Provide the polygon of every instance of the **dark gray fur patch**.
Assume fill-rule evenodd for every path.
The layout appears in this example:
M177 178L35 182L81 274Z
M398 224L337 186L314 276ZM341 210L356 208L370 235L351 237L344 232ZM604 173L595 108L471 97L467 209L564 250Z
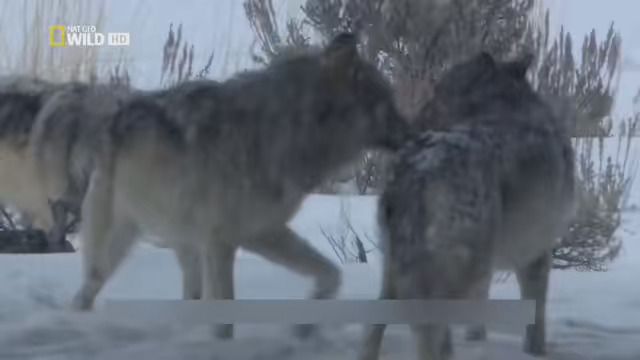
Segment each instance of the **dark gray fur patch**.
M110 132L111 140L120 150L135 145L137 138L154 132L177 148L192 151L201 165L221 161L222 153L228 160L228 172L220 172L232 178L239 172L248 175L247 183L262 182L280 190L284 178L306 191L312 189L339 164L344 164L365 148L396 148L408 135L408 126L396 110L389 84L377 69L354 54L352 58L341 47L345 44L334 44L323 51L313 50L279 59L264 69L243 72L224 82L198 81L184 83L165 91L147 93L128 102L114 119Z
M563 189L549 195L560 204L569 204L574 194L574 165L573 152L566 127L531 88L520 71L513 71L509 64L487 61L487 57L479 56L452 68L437 85L434 99L427 105L421 115L423 124L438 123L440 131L427 131L400 151L393 167L393 175L380 201L381 214L379 221L386 235L384 248L399 274L418 274L420 269L432 269L421 273L440 278L424 279L425 283L448 284L454 294L458 285L453 279L470 279L488 269L496 235L505 214L522 204L530 187L544 187L547 183L550 189ZM461 261L458 265L442 263L452 260L462 248L476 260Z
M24 146L28 143L29 135L33 126L36 117L42 105L43 101L41 94L24 94L12 92L0 93L0 141L9 141L18 146Z

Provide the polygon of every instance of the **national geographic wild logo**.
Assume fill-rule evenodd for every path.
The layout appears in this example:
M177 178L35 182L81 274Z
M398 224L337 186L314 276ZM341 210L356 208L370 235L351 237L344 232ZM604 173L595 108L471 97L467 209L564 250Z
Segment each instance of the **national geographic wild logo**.
M120 32L116 33L112 32L108 33L97 32L96 26L91 25L55 25L49 27L49 43L51 48L70 47L122 46L130 46L130 35L128 32L124 33Z

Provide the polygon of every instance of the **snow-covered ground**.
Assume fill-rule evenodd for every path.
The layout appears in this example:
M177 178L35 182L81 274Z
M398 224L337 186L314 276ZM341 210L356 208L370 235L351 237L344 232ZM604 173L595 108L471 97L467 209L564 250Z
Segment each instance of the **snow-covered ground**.
M324 327L321 338L306 342L296 341L286 326L259 326L239 325L236 340L227 342L213 340L206 325L178 325L162 321L142 323L134 318L122 319L109 318L99 310L82 315L65 309L80 280L80 257L76 254L58 255L0 255L0 359L268 359L354 359L361 339L361 326ZM549 308L550 359L572 360L577 359L636 360L640 358L640 288L636 277L640 272L640 211L629 209L619 234L625 238L623 253L606 273L580 273L572 271L555 271L552 275ZM99 299L179 299L181 282L177 265L170 251L143 245L138 247L102 293ZM375 197L340 197L311 195L290 225L330 256L335 257L319 229L330 231L339 228L341 207L350 213L352 224L360 233L375 237ZM241 253L236 266L237 297L247 299L303 298L310 286L310 282L249 254ZM487 344L468 344L458 336L456 342L457 359L531 359L520 351L520 338L510 335L492 334ZM372 253L369 265L344 265L344 282L340 298L374 299L379 289L379 258ZM383 359L414 359L414 342L405 326L391 326L383 344ZM492 298L518 298L518 289L513 276L505 282L496 283L492 289ZM636 186L631 202L640 205L640 187Z

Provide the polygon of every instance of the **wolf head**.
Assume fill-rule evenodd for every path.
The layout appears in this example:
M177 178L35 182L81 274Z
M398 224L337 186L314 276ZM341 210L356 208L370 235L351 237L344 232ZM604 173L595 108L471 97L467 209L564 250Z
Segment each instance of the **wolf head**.
M516 60L504 62L497 61L490 55L484 52L468 60L454 66L446 73L435 87L433 100L426 105L422 115L426 121L435 121L439 118L448 121L464 121L477 119L477 114L488 114L500 118L499 114L525 114L532 109L547 109L546 105L541 107L541 99L535 92L527 80L526 75L533 61L533 57L527 54ZM534 116L547 119L542 121L548 121L552 117L539 114L534 111L531 115L518 117L510 116L501 117L507 121L530 120Z
M36 79L17 76L6 77L0 77L0 141L7 141L16 145L24 146L27 144L30 132L34 124L36 116L45 102L48 95L53 89L54 85Z
M336 36L322 51L320 55L320 68L330 95L338 97L340 102L343 106L342 115L333 118L335 128L358 127L361 133L365 137L364 141L368 147L381 148L394 150L401 146L408 135L408 123L400 114L396 107L390 85L381 72L372 64L366 61L358 54L357 45L358 39L354 34L343 33Z
M478 55L466 61L452 67L442 78L435 88L436 96L445 97L461 97L465 96L475 98L483 97L485 99L499 94L505 96L509 94L519 95L525 90L531 90L526 79L526 75L533 59L529 54L520 59L509 62L497 62L489 53L483 52Z

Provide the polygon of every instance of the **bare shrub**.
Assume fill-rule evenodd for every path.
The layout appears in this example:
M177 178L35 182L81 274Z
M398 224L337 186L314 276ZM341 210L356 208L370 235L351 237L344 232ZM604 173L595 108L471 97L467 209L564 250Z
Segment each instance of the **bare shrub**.
M574 142L577 155L578 189L578 201L577 214L567 234L563 237L554 252L554 268L562 269L573 268L584 271L605 271L609 263L617 257L623 244L616 232L621 224L623 207L629 200L631 188L636 178L639 158L630 152L633 139L632 132L625 132L614 139L601 136L597 138L578 138ZM614 156L606 155L604 151L604 140L616 141L616 152ZM631 129L636 128L638 120L628 122Z
M605 156L604 143L614 141L610 136L613 128L613 122L610 115L620 75L620 57L621 39L612 24L603 40L599 41L594 30L584 37L578 62L574 57L572 35L562 29L551 43L549 31L549 14L547 10L542 24L527 34L526 45L536 53L535 71L530 72L530 80L539 93L552 105L561 119L565 120L567 128L573 133L576 158L578 201L577 215L565 236L560 239L558 246L554 251L554 268L602 271L620 253L621 241L615 234L620 225L623 205L628 200L629 190L633 182L636 165L630 153L631 139L627 134L626 128L617 136L617 150L614 157ZM633 127L632 120L620 121Z
M162 59L161 77L160 80L161 86L169 87L188 80L206 78L210 72L214 56L213 50L209 56L207 62L200 70L194 73L194 62L195 50L194 45L189 43L183 39L182 30L182 24L178 25L178 29L174 33L173 24L170 24L166 40L163 48Z
M106 1L102 0L86 2L81 1L47 0L28 0L20 2L3 2L0 6L0 34L10 34L16 34L15 28L7 28L8 24L14 24L13 19L20 12L25 20L21 41L16 43L2 35L0 35L0 46L3 56L0 60L0 72L32 76L53 81L75 81L90 82L96 79L99 72L101 48L96 46L55 48L50 47L48 43L49 26L54 25L90 24L100 28L105 22Z
M131 87L131 80L128 69L121 63L117 63L109 72L109 84L118 87Z
M276 14L272 0L246 0L243 4L246 16L249 22L251 28L257 38L252 51L252 57L254 61L264 66L269 63L282 52L295 48L306 48L310 43L310 39L305 33L305 22L299 21L295 19L288 19L286 22L286 33L282 34L279 28ZM259 49L254 49L256 45Z
M285 32L281 32L272 0L246 0L244 4L246 16L254 32L258 45L253 57L260 64L268 63L281 52L309 46L312 34L317 35L319 43L325 41L342 31L357 31L361 39L361 50L364 56L379 66L393 82L397 100L403 113L409 118L429 118L415 116L431 96L433 86L441 74L452 64L480 50L488 50L498 57L507 57L517 51L524 42L531 10L535 5L535 0L452 0L448 1L400 0L396 1L382 0L306 0L302 6L303 19L287 19ZM362 194L380 191L385 178L386 159L378 153L366 153L360 160L360 168L353 173L358 193ZM425 124L426 129L434 124Z
M354 177L358 192L361 195L373 193L382 188L387 179L389 159L384 153L376 151L371 151L366 153L360 158L360 162L356 168Z
M340 213L339 218L340 223L338 229L334 231L327 231L324 227L319 228L323 236L330 245L339 262L343 264L356 263L368 263L368 254L377 248L376 242L371 239L366 233L361 236L355 229L352 224L351 220L349 216L348 208L344 201L341 201ZM369 244L366 248L365 241Z
M306 0L302 6L304 19L288 21L296 27L288 27L285 35L279 32L271 0L247 0L245 4L246 13L259 43L263 62L273 58L278 51L289 46L307 46L309 37L299 45L288 40L300 34L315 33L324 41L342 30L357 31L362 39L362 52L392 79L398 102L406 116L432 121L428 116L414 116L428 110L427 106L434 84L451 65L479 51L487 51L497 58L509 58L525 52L535 54L533 69L529 75L531 82L541 95L548 100L575 135L580 195L578 216L554 253L557 268L601 269L619 253L620 245L614 234L620 224L621 209L626 201L637 168L627 151L621 156L605 159L602 154L602 143L611 131L613 122L610 114L619 79L621 39L612 24L603 38L599 40L594 30L583 38L579 60L575 60L572 35L562 29L556 38L550 35L550 11L545 11L542 2L534 0L433 0L429 1L405 0ZM378 191L385 176L384 159L366 153L354 175L358 194ZM414 124L418 130L446 128L447 124L428 122ZM617 146L629 148L629 137L620 137ZM627 121L626 134L635 132L638 127ZM596 142L600 150L598 163L594 162L597 155L592 149Z

